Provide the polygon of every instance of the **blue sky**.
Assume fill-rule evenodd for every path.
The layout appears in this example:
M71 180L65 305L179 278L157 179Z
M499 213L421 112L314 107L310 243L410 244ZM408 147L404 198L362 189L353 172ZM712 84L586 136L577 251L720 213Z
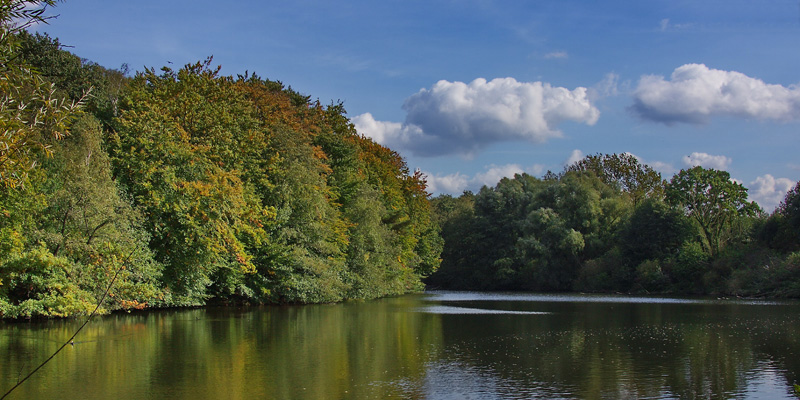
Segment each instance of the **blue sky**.
M427 173L432 192L458 194L524 171L540 177L546 170L561 171L566 163L587 154L629 152L661 172L668 179L681 169L696 165L726 170L750 190L750 196L770 212L800 177L800 4L795 0L739 1L513 1L472 0L380 1L241 1L235 2L139 0L131 1L74 0L61 3L51 12L60 17L37 29L58 38L76 54L113 69L126 62L132 70L169 65L177 67L213 56L226 75L249 71L282 82L327 104L341 99L360 132L402 153L410 167Z

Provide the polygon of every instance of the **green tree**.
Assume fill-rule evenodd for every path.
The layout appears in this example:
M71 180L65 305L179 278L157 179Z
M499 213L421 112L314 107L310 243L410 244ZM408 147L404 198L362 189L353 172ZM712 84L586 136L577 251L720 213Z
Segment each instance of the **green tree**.
M427 285L434 287L444 287L456 289L467 289L474 287L470 281L471 276L469 268L476 257L474 245L486 242L481 240L477 240L472 236L480 233L472 226L475 220L475 195L471 192L465 192L460 196L456 198L449 195L441 195L432 199L432 204L437 223L441 228L441 237L444 244L441 255L441 267L426 280Z
M691 224L680 210L669 206L661 201L654 199L648 199L638 206L619 234L620 246L624 254L634 266L648 259L653 260L663 259L674 255L684 242L692 238L692 228Z
M443 268L440 272L433 275L429 281L445 286L453 284L462 288L485 289L571 290L582 264L607 252L613 244L613 240L628 212L619 192L604 183L595 174L570 171L560 176L544 180L524 174L517 175L512 179L504 178L493 188L484 187L477 195L465 195L457 201L447 198L438 198L434 203L437 209L447 213L441 223L445 240Z
M743 185L732 181L728 172L696 166L690 169L682 170L672 178L667 187L667 201L671 204L682 208L687 216L696 223L701 235L703 248L712 257L718 254L730 238L731 230L738 217L755 216L759 209L755 202L747 202L747 190Z
M800 181L795 187L789 190L781 203L769 217L761 220L759 225L756 230L756 236L761 243L771 248L780 250L785 252L794 251L800 248Z
M565 171L590 171L596 174L603 182L620 190L629 195L634 205L638 204L646 198L661 198L664 194L664 182L660 174L647 165L641 164L637 158L628 152L620 154L600 154L590 155L571 165L565 167Z
M236 91L231 80L217 77L218 70L208 69L208 63L198 63L176 71L165 68L160 76L151 69L137 76L131 84L127 96L122 100L111 147L114 172L133 198L134 205L143 213L157 260L165 265L164 276L177 304L201 304L211 296L252 295L244 283L245 275L257 272L248 246L261 244L264 239L264 227L274 215L274 210L262 206L252 189L243 182L239 167L258 122L252 118L252 109L244 96Z
M0 76L4 77L0 81L0 185L7 187L16 187L24 183L29 171L37 166L39 154L50 155L52 141L62 138L68 134L69 123L80 107L80 101L70 101L57 95L55 85L46 81L19 57L19 42L17 34L33 24L47 22L43 12L47 6L52 6L56 2L49 0L40 1L22 0L0 0Z
M800 247L800 181L786 194L784 199L774 212L783 218L784 222L784 227L783 227L785 239L787 243L787 247L795 249Z
M118 101L125 87L130 79L126 77L128 67L124 63L120 70L107 69L95 63L77 56L63 49L59 40L40 33L31 34L25 31L17 32L16 39L19 45L19 57L28 65L35 69L44 79L53 84L57 95L73 101L84 101L84 109L99 119L105 127L110 127L113 118L118 115Z

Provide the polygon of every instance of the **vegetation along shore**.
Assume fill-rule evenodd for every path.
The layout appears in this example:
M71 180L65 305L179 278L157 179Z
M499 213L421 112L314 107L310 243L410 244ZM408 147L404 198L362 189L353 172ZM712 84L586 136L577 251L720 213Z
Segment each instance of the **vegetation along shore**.
M57 38L27 32L29 25L44 22L40 10L22 1L0 0L0 87L0 318L61 317L90 314L110 286L101 311L228 303L260 304L336 302L351 299L368 299L423 290L425 286L452 289L707 294L800 297L800 184L796 185L773 213L767 214L747 198L747 189L723 171L698 167L683 170L667 179L629 154L596 154L541 178L520 174L474 193L430 198L423 173L410 170L400 154L358 133L340 102L324 104L281 83L246 72L225 77L210 59L176 69L168 67L138 71L106 68L64 50ZM34 4L52 6L51 0Z

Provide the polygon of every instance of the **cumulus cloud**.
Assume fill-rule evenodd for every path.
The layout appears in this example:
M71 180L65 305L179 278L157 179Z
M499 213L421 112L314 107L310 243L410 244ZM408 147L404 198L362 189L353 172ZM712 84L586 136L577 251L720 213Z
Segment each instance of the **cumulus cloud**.
M641 78L633 94L635 100L631 110L643 119L670 124L679 122L696 124L707 122L712 116L728 116L780 121L793 121L800 120L800 88L796 85L785 86L767 83L738 72L711 69L702 64L686 64L675 69L668 81L662 76L648 75Z
M732 161L730 158L720 155L712 155L705 153L693 152L691 155L683 157L683 162L687 167L701 166L705 168L711 168L719 170L726 170Z
M504 141L523 140L540 143L562 135L557 126L564 121L572 121L593 125L599 117L600 111L592 105L587 95L587 88L581 87L571 90L540 82L519 82L512 78L499 78L490 81L480 78L469 83L440 81L429 89L423 89L405 100L403 107L407 114L405 122L401 123L376 121L369 113L352 118L357 130L384 145L409 151L420 156L433 156L451 154L473 155L493 143Z
M406 125L397 122L379 121L374 118L370 112L353 117L351 120L355 126L358 132L371 138L381 144L393 148L404 148L409 146L416 141L423 140L427 140L419 127L414 125Z
M501 179L506 177L511 178L516 174L527 173L534 176L540 176L544 171L545 167L542 165L533 165L526 168L518 164L495 165L493 164L485 167L485 171L477 173L472 177L459 173L444 175L439 175L426 173L428 185L428 190L433 193L459 194L466 190L478 191L483 185L492 187L496 185Z
M468 176L458 173L446 175L437 175L425 173L429 192L434 193L458 194L467 189L470 179Z
M787 192L794 187L795 182L787 178L774 178L771 174L767 174L757 178L749 184L749 197L760 205L766 212L772 212L780 203L784 199Z

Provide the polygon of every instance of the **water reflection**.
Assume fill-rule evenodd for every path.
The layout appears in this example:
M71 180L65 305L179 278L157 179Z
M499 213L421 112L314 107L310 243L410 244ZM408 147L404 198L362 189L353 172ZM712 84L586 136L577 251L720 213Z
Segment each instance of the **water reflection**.
M331 305L249 308L215 308L113 315L89 324L76 341L9 398L169 399L341 399L686 398L793 398L791 386L800 371L800 303L642 298L611 296L528 295L436 292L431 294ZM81 321L51 321L36 323L3 323L0 327L0 391L4 392L73 333Z
M436 314L502 314L533 315L549 314L547 312L525 311L502 310L478 308L462 307L437 305L433 305L418 309L422 312Z

